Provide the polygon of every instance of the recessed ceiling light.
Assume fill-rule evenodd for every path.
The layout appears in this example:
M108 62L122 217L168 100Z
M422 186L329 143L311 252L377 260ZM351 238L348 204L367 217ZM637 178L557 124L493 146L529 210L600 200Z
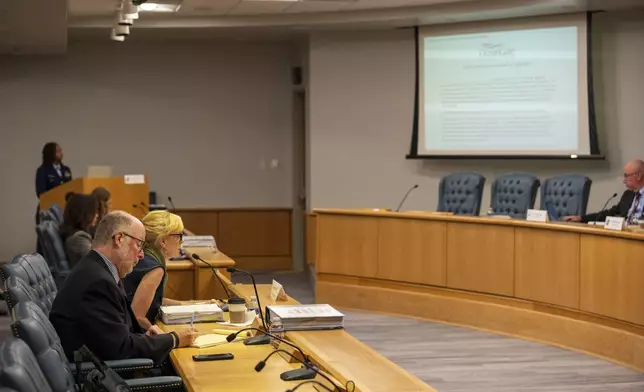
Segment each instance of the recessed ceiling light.
M140 5L140 11L153 12L175 12L179 10L181 4L158 3L146 2Z

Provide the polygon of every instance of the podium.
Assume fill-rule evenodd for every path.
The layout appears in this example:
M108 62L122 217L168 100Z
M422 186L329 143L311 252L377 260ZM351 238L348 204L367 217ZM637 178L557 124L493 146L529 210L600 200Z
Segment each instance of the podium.
M64 208L65 204L65 195L69 192L89 194L97 187L102 187L108 190L111 194L111 210L122 210L131 214L141 219L148 208L141 205L142 201L146 206L149 202L149 185L146 175L144 183L126 183L125 177L91 178L78 178L74 179L40 195L40 209L43 210L50 208L54 203Z

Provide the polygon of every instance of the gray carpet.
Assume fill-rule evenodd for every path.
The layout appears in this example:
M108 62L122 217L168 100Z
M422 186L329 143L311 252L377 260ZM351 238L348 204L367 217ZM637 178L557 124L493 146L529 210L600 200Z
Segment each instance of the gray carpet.
M594 357L546 345L464 328L413 319L362 312L342 310L346 314L345 327L347 331L411 373L441 392L513 392L517 391L536 392L644 392L644 374L614 364ZM266 274L257 274L258 283L270 283L273 277L283 285L287 293L302 303L314 303L314 294L308 273L286 273ZM233 281L247 283L246 277L234 275Z

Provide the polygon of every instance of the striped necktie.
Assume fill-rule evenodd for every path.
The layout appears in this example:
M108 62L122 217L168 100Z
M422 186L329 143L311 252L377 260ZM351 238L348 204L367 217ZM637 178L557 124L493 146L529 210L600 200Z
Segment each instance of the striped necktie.
M638 221L637 210L638 210L641 197L641 193L637 192L634 197L633 206L628 218L627 219L627 223L632 224L636 223L637 219Z

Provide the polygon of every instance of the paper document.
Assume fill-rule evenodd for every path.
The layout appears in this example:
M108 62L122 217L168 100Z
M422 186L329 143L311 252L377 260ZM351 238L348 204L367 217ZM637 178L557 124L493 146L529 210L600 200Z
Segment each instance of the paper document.
M205 348L212 347L228 343L226 339L227 337L226 335L214 334L206 334L198 337L194 341L191 346L198 348ZM240 334L233 342L242 340L247 338L247 336Z
M198 304L174 306L161 306L161 318L164 323L169 325L174 324L186 324L190 323L194 313L194 322L210 322L223 321L224 319L223 312L217 304L211 304Z

